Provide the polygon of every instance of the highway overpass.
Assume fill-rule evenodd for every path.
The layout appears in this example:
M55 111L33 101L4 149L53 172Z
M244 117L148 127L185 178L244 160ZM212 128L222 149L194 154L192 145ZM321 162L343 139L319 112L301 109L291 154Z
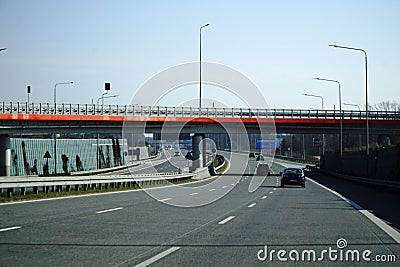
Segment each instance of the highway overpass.
M283 109L254 109L232 108L204 108L180 107L120 106L100 106L85 104L59 104L55 105L46 103L2 103L0 105L0 119L1 123L0 134L41 133L57 132L70 133L84 132L97 133L114 133L121 132L123 128L127 131L142 131L154 133L158 133L162 130L166 133L176 133L178 128L183 133L226 133L224 126L228 126L230 130L245 126L247 133L260 133L260 129L269 132L273 131L277 133L338 133L340 129L340 123L342 119L343 132L350 134L365 134L366 115L364 111L347 111L343 110L341 115L338 110L305 110ZM369 111L369 127L371 134L400 134L400 112Z

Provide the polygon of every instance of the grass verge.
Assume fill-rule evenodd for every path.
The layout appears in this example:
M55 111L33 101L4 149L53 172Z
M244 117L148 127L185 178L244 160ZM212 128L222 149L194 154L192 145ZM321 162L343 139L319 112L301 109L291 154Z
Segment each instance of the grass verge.
M86 192L82 187L77 191L72 187L69 192L65 189L59 192L55 191L50 191L47 193L39 191L37 194L34 194L33 191L26 191L24 196L20 193L22 192L18 190L13 192L11 197L7 197L7 192L0 192L0 203L20 201L27 200L31 200L53 198L77 195L84 195L100 193L121 191L142 189L138 184L135 184L129 187L124 187L122 186L113 188L109 185L108 188L103 187L101 190L98 188L87 188ZM169 182L172 184L180 184L198 181L193 179L189 178L173 182ZM156 184L152 185L143 187L145 189L156 187L160 187L164 185L161 184Z

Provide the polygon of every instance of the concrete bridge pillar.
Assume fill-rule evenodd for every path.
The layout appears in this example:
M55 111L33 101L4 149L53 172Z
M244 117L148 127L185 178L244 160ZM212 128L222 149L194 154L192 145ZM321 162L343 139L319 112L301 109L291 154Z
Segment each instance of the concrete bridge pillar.
M10 176L11 174L11 154L10 143L10 139L9 135L3 134L1 135L0 136L0 176Z
M192 144L193 156L192 167L192 171L196 170L198 168L203 167L206 162L205 158L206 156L205 149L205 144L202 143L202 140L206 137L204 136L206 135L197 133L192 136Z

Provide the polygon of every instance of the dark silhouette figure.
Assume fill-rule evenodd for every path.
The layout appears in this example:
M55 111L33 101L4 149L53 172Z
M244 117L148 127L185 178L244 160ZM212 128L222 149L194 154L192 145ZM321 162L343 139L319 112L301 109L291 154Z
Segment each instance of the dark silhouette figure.
M101 146L98 147L99 151L99 160L98 158L99 162L98 163L99 169L105 168L105 164L106 166L104 155L103 150Z
M37 165L37 159L34 159L34 164L32 168L31 167L30 171L32 175L36 175L38 174Z
M82 165L82 163L80 159L79 155L76 155L76 167L77 171L84 171L84 169Z
M18 163L18 158L16 153L14 149L12 149L11 152L11 156L14 169L14 172L16 176L19 176Z
M49 168L48 161L44 164L43 168L43 172L44 176L48 176L49 174Z
M65 174L69 173L68 172L68 164L69 158L64 154L63 153L61 157L62 159L62 168Z
M30 175L31 174L30 169L29 162L28 164L26 153L26 148L25 143L26 142L22 141L22 147L23 155L24 167L26 175Z
M48 176L49 174L49 168L48 159L52 157L51 156L49 152L50 151L46 151L46 152L44 156L44 157L46 160L46 162L43 167L43 172L44 176Z

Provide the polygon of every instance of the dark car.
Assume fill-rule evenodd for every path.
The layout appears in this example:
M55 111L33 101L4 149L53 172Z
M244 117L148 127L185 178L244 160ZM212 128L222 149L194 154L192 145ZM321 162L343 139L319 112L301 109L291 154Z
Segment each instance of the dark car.
M283 172L281 178L281 187L283 187L286 185L299 185L303 187L304 189L305 185L305 175L303 169L299 168L285 168Z

